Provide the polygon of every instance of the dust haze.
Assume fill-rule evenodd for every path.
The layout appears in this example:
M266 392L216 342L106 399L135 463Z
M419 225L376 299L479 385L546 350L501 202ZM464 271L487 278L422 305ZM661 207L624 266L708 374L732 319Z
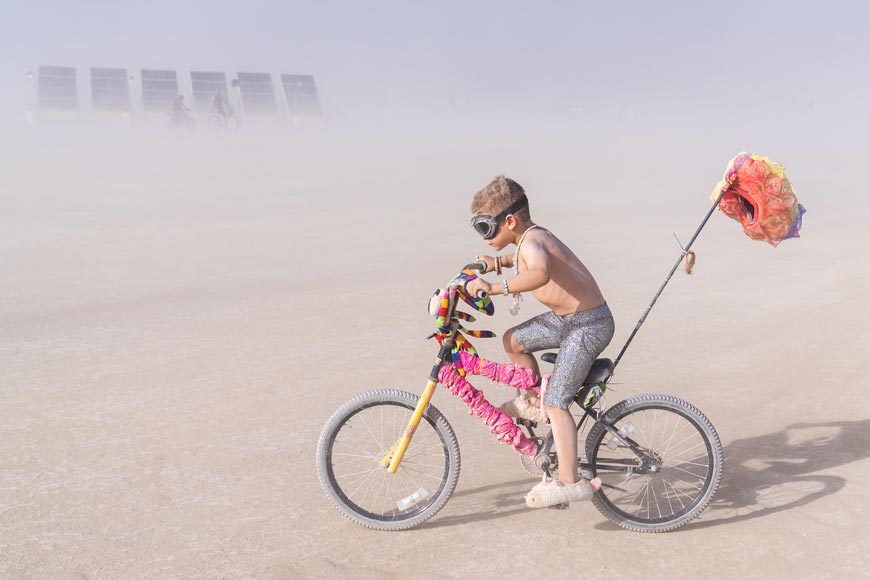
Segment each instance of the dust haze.
M0 160L0 578L223 578L242 579L431 577L482 578L518 573L517 542L558 579L585 573L678 578L858 577L866 573L870 475L867 341L870 256L863 238L870 208L865 191L868 78L854 65L869 48L852 15L833 30L828 13L792 12L782 26L808 40L801 47L743 24L721 25L728 13L628 10L620 26L615 9L518 8L345 8L345 18L327 19L326 8L256 3L233 23L222 8L206 31L196 9L178 8L188 34L149 52L144 31L98 32L96 23L144 18L141 7L79 8L51 6L36 26L38 7L17 7L19 27L3 24L9 46L0 60L5 77ZM676 274L620 365L608 404L645 391L675 394L701 408L717 428L727 452L723 485L702 517L679 532L651 537L618 530L588 504L561 511L525 509L522 495L534 484L515 456L443 389L432 399L458 432L464 464L456 494L437 516L415 531L392 534L370 532L345 521L328 503L315 476L314 449L321 427L335 407L362 391L383 386L422 391L435 352L425 303L462 265L489 249L468 226L471 196L497 174L506 173L527 188L533 220L561 237L593 272L616 318L616 335L604 355L615 357L679 253L673 232L685 243L709 209L709 195L730 158L744 149L782 162L806 212L801 237L774 248L747 239L737 223L715 213L697 241L695 274ZM124 123L83 115L76 121L27 120L33 97L24 72L41 64L142 67L314 74L325 115L302 122L244 119L237 131L171 130L162 119ZM474 324L499 333L544 309L528 297L517 319L496 296L496 316ZM505 361L499 340L475 340L484 357ZM514 392L481 382L489 400L500 403ZM80 43L62 43L64 18L83 34ZM303 33L284 34L292 15Z

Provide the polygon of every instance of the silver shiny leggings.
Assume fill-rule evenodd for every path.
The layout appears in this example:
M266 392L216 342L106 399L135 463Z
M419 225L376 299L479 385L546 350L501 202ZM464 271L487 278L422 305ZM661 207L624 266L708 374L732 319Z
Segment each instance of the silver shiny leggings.
M598 356L610 342L614 334L614 319L606 303L598 307L588 310L560 316L551 311L540 315L513 328L514 340L523 347L524 352L529 353L558 347L559 351L543 401L546 406L567 409L589 372L592 365Z

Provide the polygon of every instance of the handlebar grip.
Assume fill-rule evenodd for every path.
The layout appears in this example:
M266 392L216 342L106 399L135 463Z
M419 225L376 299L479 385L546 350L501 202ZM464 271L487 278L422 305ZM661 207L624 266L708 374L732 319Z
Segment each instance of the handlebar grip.
M487 298L488 294L486 291L482 290L478 290L476 294L476 297L480 299ZM466 291L467 282L462 281L461 285L462 289Z

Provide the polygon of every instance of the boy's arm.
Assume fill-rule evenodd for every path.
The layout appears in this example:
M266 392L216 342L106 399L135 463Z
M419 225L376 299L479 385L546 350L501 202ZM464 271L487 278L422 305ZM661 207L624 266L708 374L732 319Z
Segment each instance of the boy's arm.
M521 272L516 276L507 280L510 293L533 291L547 284L550 279L550 270L549 255L541 244L527 240L522 249L522 254L518 259L522 261L524 265Z
M513 254L507 254L501 257L501 263L503 267L514 268L514 261Z
M483 261L486 265L486 269L484 273L488 273L496 271L496 260L500 259L501 268L513 268L513 254L506 254L498 257L486 255L477 257L477 261Z

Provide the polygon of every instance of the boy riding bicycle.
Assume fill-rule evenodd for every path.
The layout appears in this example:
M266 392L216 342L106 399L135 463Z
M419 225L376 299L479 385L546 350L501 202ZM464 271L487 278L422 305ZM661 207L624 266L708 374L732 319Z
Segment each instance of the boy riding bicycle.
M573 252L552 233L531 221L527 197L522 187L510 178L499 176L475 195L471 207L471 225L496 252L511 244L516 246L515 253L502 256L482 256L487 271L502 275L502 268L515 268L517 276L491 284L480 277L467 283L467 291L473 295L480 289L493 294L514 295L513 314L518 308L521 293L531 291L537 299L551 310L510 329L504 335L504 347L512 363L530 368L540 374L533 352L558 348L559 352L550 379L542 384L542 404L534 396L522 395L502 406L502 410L512 416L535 421L550 420L559 464L559 479L538 483L525 497L529 507L547 507L590 497L594 487L589 481L578 479L576 426L568 407L588 374L592 364L612 339L614 332L613 317L594 278Z

